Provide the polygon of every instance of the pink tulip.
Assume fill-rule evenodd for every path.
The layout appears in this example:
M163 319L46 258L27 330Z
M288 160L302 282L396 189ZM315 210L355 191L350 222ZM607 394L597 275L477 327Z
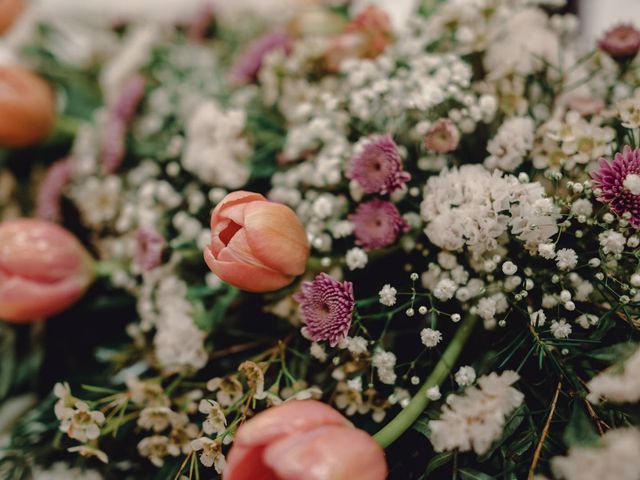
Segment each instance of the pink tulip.
M41 220L29 219L18 219L0 224L0 319L18 323L23 323L43 319L63 311L80 299L91 283L94 275L92 259L80 243L70 232L55 224Z
M254 292L265 292L279 289L291 283L295 277L303 273L309 253L309 247L303 226L292 210L287 206L269 201L260 194L243 191L229 193L214 209L211 220L212 242L204 251L205 260L210 269L223 280L243 290Z
M228 456L223 476L224 480L382 480L387 477L387 468L383 450L366 432L354 428L340 413L323 403L313 400L289 402L262 412L238 429L234 444Z

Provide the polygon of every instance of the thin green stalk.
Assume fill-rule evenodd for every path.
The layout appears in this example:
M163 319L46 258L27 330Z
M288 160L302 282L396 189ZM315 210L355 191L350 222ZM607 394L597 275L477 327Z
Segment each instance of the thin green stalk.
M450 343L428 378L406 407L373 437L382 447L386 448L401 436L406 430L412 426L428 405L427 390L432 387L442 383L450 373L462 351L477 321L477 316L470 315L464 319Z

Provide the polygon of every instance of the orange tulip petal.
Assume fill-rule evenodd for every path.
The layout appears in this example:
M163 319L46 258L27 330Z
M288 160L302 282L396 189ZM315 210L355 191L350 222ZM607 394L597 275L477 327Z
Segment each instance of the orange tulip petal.
M235 445L247 446L265 444L277 438L327 425L334 425L351 426L350 422L337 411L326 404L315 400L305 400L303 401L291 401L264 411L257 415L238 429L235 440Z
M278 476L273 471L265 465L263 460L264 446L248 447L243 447L234 445L226 459L226 463L223 475L223 480L278 480Z
M365 432L356 428L340 426L324 426L307 432L297 433L270 444L265 450L263 457L264 463L274 471L280 480L384 480L387 476L387 469L383 449Z
M217 204L212 213L211 223L212 231L221 217L226 218L235 218L236 223L242 224L242 217L238 218L236 212L240 209L233 209L230 214L223 214L223 210L228 210L232 207L245 204L252 201L266 201L265 197L257 193L245 191L234 191L226 196L221 202Z
M258 258L262 263L272 268L277 269L290 276L296 276L304 273L307 259L309 254L309 246L304 228L294 212L287 206L275 203L257 202L246 205L244 224L247 237L247 241L254 256Z
M76 276L54 283L38 283L18 277L8 277L0 272L0 319L20 323L47 318L65 310L82 297L91 281L90 277L82 277Z
M277 290L287 285L291 282L292 278L281 274L265 267L261 267L233 262L220 261L215 258L211 250L207 248L204 253L205 262L214 273L224 281L229 283L243 290L251 292L264 292Z

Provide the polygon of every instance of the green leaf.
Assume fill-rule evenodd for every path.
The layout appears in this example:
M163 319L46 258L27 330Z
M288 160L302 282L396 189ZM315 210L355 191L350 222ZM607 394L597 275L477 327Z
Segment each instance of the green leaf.
M434 456L430 461L425 471L424 476L425 478L429 476L433 471L448 463L453 460L453 456L454 456L453 452L444 452Z
M575 401L574 403L569 421L563 435L563 440L567 447L570 447L574 445L596 445L599 441L599 437L594 428L590 419L583 409L579 401Z
M458 470L459 476L461 480L495 480L494 476L472 469L468 468L462 468Z
M0 324L0 399L5 398L12 386L15 366L15 350L14 346L15 342L15 331L7 325Z
M236 287L227 286L227 291L216 299L213 307L207 310L204 306L202 302L194 302L196 309L195 322L199 328L205 331L209 331L219 323L226 313L231 304L241 292Z
M591 358L609 363L616 363L624 360L639 348L639 344L630 342L623 342L590 352L588 355Z
M412 426L413 429L422 434L426 437L428 438L430 433L430 431L428 427L428 423L431 419L428 416L424 415L417 420L415 422Z

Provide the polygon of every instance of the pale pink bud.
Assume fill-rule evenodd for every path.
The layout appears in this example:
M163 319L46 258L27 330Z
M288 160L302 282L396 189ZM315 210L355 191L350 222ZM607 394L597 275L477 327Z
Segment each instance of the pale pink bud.
M232 448L229 454L223 476L223 480L248 480L258 478L267 478L275 480L384 480L388 474L383 450L366 432L356 429L339 413L324 403L313 400L287 402L262 412L239 428Z
M260 194L243 191L229 193L214 209L211 219L212 242L204 251L205 261L211 270L223 280L243 290L254 292L265 292L279 289L291 283L295 277L304 273L309 253L309 247L304 228L294 212L287 206L269 201Z
M439 118L429 130L425 138L425 148L428 150L439 153L447 153L456 149L460 140L460 135L457 128L450 119L444 118Z
M23 323L47 318L63 311L80 299L93 280L94 275L93 260L77 239L70 232L55 224L41 220L29 219L19 219L0 223L0 319L18 323Z

